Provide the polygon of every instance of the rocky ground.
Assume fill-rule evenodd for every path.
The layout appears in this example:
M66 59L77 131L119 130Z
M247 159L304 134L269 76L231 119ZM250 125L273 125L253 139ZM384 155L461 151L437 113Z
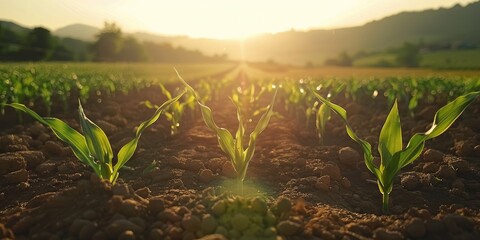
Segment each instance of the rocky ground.
M114 185L101 181L90 168L76 160L69 148L57 139L49 129L26 118L22 125L11 119L3 121L0 142L0 239L260 239L480 239L480 122L478 118L480 104L479 100L468 108L460 119L444 135L428 142L421 157L397 176L391 196L391 214L381 214L381 196L373 176L364 165L361 152L357 145L349 139L340 120L334 117L327 125L327 137L322 146L316 137L314 128L288 114L279 103L275 108L278 113L258 140L255 155L249 167L245 183L245 194L240 198L232 184L235 173L229 161L219 148L216 138L199 117L187 116L178 135L172 137L166 120L159 121L145 132L133 158L121 172L118 182ZM119 96L104 100L101 104L87 104L84 108L90 118L105 130L116 150L132 137L134 127L147 118L153 111L139 105L139 101L148 100L158 104L165 99L158 97L160 89L147 89L129 96ZM359 135L374 145L388 111L383 102L362 105L338 98L336 103L347 107L352 125ZM401 111L404 140L408 140L412 133L424 131L441 105L422 107L414 118ZM235 108L224 93L210 103L217 124L233 131L237 126ZM54 111L61 118L78 128L76 112L64 114ZM270 96L263 96L266 105Z

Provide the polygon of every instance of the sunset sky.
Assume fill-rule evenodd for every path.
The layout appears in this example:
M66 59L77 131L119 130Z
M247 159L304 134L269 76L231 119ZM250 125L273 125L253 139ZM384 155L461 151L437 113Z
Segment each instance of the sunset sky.
M331 28L361 25L370 21L403 11L415 11L429 8L450 7L457 3L464 5L474 1L468 0L311 0L282 1L278 0L180 0L171 1L157 0L26 0L0 0L0 19L13 21L28 27L37 26L43 26L53 30L70 24L81 23L98 27L102 27L104 21L115 21L127 32L139 31L171 35L186 35L196 37L221 38L239 38L267 32L271 33L293 29L300 30L306 30L314 28Z

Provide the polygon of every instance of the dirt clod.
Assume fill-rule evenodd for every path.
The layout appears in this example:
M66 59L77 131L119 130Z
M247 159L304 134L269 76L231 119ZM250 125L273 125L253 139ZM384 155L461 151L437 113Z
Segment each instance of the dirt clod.
M418 238L423 237L426 233L426 228L423 220L419 218L413 218L407 223L405 227L405 231L407 235L413 238Z
M357 151L350 147L343 147L345 148L341 148L338 153L340 162L341 163L347 166L351 167L355 167L360 160L360 155Z
M288 220L284 221L281 221L277 226L278 233L285 236L289 236L293 235L299 231L301 227L301 225L292 221Z
M441 162L443 161L444 153L441 152L437 150L433 149L427 149L423 154L423 159L428 162Z

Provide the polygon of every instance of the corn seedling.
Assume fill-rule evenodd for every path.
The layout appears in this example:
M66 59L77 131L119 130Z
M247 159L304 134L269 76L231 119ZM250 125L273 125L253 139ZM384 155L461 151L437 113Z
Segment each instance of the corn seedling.
M237 117L239 124L234 138L232 134L227 129L219 127L214 121L212 112L210 108L200 101L198 95L193 88L186 83L180 75L178 76L182 82L192 93L195 97L200 107L205 124L216 133L221 150L228 156L237 175L237 181L240 193L243 194L243 183L247 171L248 165L254 154L257 137L265 130L273 113L273 106L277 92L276 90L267 109L260 118L255 128L250 135L247 147L245 149L244 142L245 128L244 119L241 112L240 106L233 101L237 108Z
M373 162L373 158L371 146L368 142L359 138L354 132L347 121L347 113L345 109L333 103L314 92L316 97L342 118L346 126L346 130L349 137L360 145L364 153L364 158L366 166L376 177L379 190L383 196L382 201L382 208L383 212L387 213L389 208L389 196L392 190L394 179L401 169L410 164L419 157L424 147L425 141L437 137L446 131L462 113L468 105L476 99L480 92L474 92L458 97L453 101L438 110L435 115L432 126L427 132L414 134L404 149L403 146L400 119L397 106L397 101L394 101L393 105L380 132L378 150L381 160L380 166L375 166Z
M195 99L193 95L187 94L186 97L187 98L184 102L176 101L171 104L164 112L164 114L170 123L170 128L172 136L177 134L179 129L181 120L185 111L185 108L188 107L192 108L192 102L193 104ZM172 99L172 94L166 89L164 85L160 84L161 89L163 94L167 97L168 101ZM160 108L157 104L152 104L149 100L142 102L147 108L154 109Z
M59 139L69 145L76 157L83 163L89 165L100 178L108 180L111 183L115 183L119 175L119 171L130 159L133 155L136 149L140 136L145 129L154 123L165 110L173 103L183 96L184 92L162 104L155 112L151 118L139 125L134 138L120 149L117 155L116 164L113 164L113 152L109 141L104 131L89 119L88 119L79 100L79 112L81 128L83 135L58 118L42 117L32 110L22 104L16 103L6 104L6 105L21 111L29 115L41 123L49 127Z

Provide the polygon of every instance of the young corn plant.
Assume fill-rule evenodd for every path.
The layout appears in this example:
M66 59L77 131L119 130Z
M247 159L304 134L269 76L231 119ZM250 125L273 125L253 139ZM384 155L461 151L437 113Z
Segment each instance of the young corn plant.
M22 104L16 103L7 104L5 105L21 111L29 115L41 123L49 127L59 139L67 144L72 150L75 156L83 163L90 166L99 177L108 181L114 185L119 175L119 170L128 162L135 152L137 145L142 133L146 128L155 123L162 113L172 104L180 99L186 91L162 104L155 112L152 117L139 125L136 131L135 136L132 140L124 145L117 154L116 164L113 164L113 152L109 141L104 131L88 118L85 114L80 101L79 102L79 116L82 133L80 133L58 118L42 117L32 110Z
M439 109L436 113L431 127L427 132L414 134L404 149L403 145L400 118L398 112L397 103L395 100L393 105L380 132L378 150L381 160L380 166L377 167L373 162L373 156L370 144L356 135L347 120L347 113L345 109L333 103L314 92L317 98L325 104L343 120L346 126L346 130L349 137L360 145L364 153L364 160L367 167L377 178L378 187L382 195L382 209L384 213L388 213L389 207L389 196L393 187L393 181L401 169L410 164L418 158L423 150L425 142L440 135L446 131L462 113L468 105L476 99L480 92L474 92L458 97L453 101Z
M170 123L171 134L172 136L177 134L179 130L182 117L183 117L186 107L192 108L191 106L195 99L192 94L186 94L186 100L182 102L180 100L172 103L164 112L165 116ZM164 85L160 84L162 92L169 100L172 99L172 94L166 89ZM160 106L153 104L149 101L145 101L141 103L143 103L146 107L152 109L156 109Z
M237 117L239 124L234 138L232 134L227 129L219 127L215 122L213 118L212 110L202 102L193 88L187 84L179 74L180 80L195 97L200 107L204 122L208 127L216 133L221 150L228 156L237 175L237 182L240 194L243 194L243 184L249 163L254 155L257 137L265 130L273 113L273 108L277 92L276 90L270 103L267 109L260 118L255 128L250 134L248 144L246 148L244 143L245 128L244 119L242 115L240 106L232 100L232 102L237 106Z

